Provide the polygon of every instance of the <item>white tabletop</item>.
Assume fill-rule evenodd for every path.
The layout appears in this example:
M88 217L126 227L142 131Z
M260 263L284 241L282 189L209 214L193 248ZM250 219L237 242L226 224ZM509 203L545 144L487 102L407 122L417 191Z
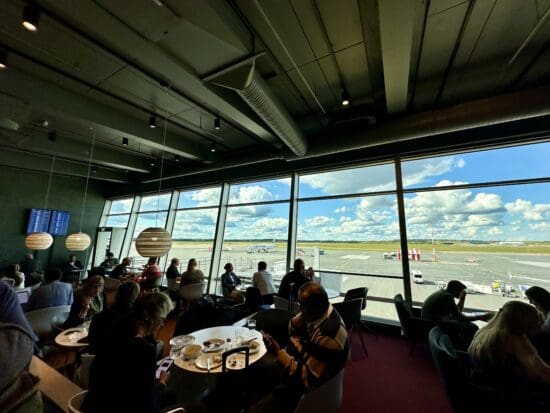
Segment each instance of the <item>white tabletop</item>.
M225 341L228 337L231 339L231 344L236 344L236 333L238 328L242 329L244 327L228 326L219 326L196 331L190 334L195 337L194 343L202 345L203 342L214 339L221 339ZM257 337L256 341L260 344L260 348L258 352L254 354L250 354L249 360L249 364L253 364L265 355L267 350L263 342L261 333L255 330L249 330L244 328L246 331L245 336L248 338ZM195 360L185 360L179 357L174 360L175 365L185 370L198 373L208 373L207 370L196 367ZM210 373L220 373L222 369L221 365L210 370ZM221 356L222 352L218 353L209 353L209 354Z
M77 348L84 347L88 345L88 343L80 343L77 341L88 336L88 332L87 328L81 326L67 329L60 333L55 337L55 343L61 346L66 347Z

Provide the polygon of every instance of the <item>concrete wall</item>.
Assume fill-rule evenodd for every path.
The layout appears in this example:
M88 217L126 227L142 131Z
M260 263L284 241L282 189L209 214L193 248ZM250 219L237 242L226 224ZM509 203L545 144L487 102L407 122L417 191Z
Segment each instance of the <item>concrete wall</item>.
M34 208L43 208L48 184L48 174L41 173L0 166L0 273L10 264L22 261L25 253L24 241L29 209ZM79 230L80 224L85 183L85 179L53 175L47 208L70 211L71 216L68 234ZM101 185L91 180L89 185L82 231L87 233L93 238L100 219L105 199L102 193L103 189ZM49 264L57 265L67 260L70 253L65 246L65 237L54 237L54 244L48 250L36 252L35 257L39 258L45 268ZM86 256L86 251L74 254L84 263Z

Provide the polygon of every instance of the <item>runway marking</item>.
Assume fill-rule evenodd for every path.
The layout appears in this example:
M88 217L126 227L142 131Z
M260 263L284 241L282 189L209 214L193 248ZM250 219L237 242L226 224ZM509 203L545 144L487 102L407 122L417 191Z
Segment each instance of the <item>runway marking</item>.
M370 259L370 256L366 255L347 255L339 257L342 259L353 259L362 260L366 260Z
M513 262L521 264L533 266L538 267L546 268L550 268L550 263L546 262L527 261L513 261Z

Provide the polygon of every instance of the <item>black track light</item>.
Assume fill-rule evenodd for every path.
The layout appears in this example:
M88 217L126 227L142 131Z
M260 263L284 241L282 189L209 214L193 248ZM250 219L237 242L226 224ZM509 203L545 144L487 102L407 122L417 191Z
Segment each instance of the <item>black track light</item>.
M341 105L345 107L350 105L350 97L347 91L345 90L343 90L342 95Z
M128 138L127 137L123 137L122 140L122 145L124 146L128 146L129 142Z
M180 156L179 155L175 155L175 162L180 162Z
M93 173L97 173L97 167L93 166L95 167L92 167L91 172Z
M38 29L39 20L40 16L40 10L36 6L30 5L26 5L23 9L23 16L22 25L28 30L35 33Z
M151 167L155 167L156 163L155 165L155 161L151 161L150 164Z
M156 128L156 116L151 116L149 119L149 127L152 128Z
M8 51L5 49L0 49L0 69L6 69L8 65Z
M214 126L216 130L220 130L221 128L221 119L219 118L215 118L214 121Z
M55 142L57 135L56 131L50 131L48 134L48 138L51 142Z
M215 151L216 153L216 147L215 142L212 142L210 146L210 152L214 153Z

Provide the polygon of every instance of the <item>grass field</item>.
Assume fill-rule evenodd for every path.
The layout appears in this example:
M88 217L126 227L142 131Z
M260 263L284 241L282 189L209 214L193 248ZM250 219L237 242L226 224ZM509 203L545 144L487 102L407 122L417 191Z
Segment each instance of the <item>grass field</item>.
M499 253L550 254L550 242L540 242L523 245L474 244L459 242L452 244L444 244L436 241L435 246L437 252L492 253ZM320 249L333 250L363 250L387 252L400 249L400 243L395 241L387 242L320 242L297 242L297 248L306 249L316 247ZM250 241L225 241L224 247L247 247L252 244L268 244L271 242L252 240ZM431 252L432 246L431 242L413 242L409 244L409 249L417 248L421 250L425 253ZM174 241L175 245L184 246L200 245L208 247L212 241ZM275 242L275 247L286 249L287 244L282 242Z

